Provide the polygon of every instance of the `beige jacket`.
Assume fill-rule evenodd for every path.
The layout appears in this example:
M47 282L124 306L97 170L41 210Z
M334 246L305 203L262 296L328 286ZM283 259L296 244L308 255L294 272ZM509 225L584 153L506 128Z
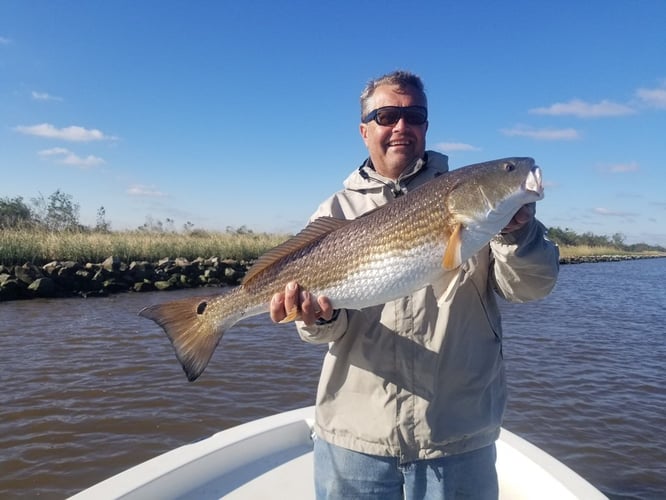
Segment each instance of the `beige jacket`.
M317 395L315 431L319 437L338 446L370 454L400 457L402 462L431 458L472 450L491 444L497 439L506 401L506 388L502 354L502 326L495 295L500 295L510 301L521 302L542 298L553 289L558 272L558 248L544 237L544 226L536 221L515 234L497 238L462 266L462 280L454 295L439 306L430 286L400 300L361 310L342 310L333 322L307 327L301 323L296 324L301 338L312 343L330 343L324 361ZM326 216L353 219L430 180L448 169L448 157L429 150L426 156L396 182L379 175L366 163L346 179L343 189L324 202L312 218Z

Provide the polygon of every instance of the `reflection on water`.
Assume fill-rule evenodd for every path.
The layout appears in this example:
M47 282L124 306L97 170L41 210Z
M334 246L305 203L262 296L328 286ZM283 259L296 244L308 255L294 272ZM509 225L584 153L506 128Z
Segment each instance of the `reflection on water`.
M210 293L210 289L167 293L128 294L96 299L66 299L0 303L0 498L36 496L59 499L164 451L240 423L280 411L313 404L319 370L325 347L308 345L299 340L292 325L274 326L265 315L249 319L228 331L204 375L194 383L188 383L163 332L151 322L135 315L143 306L187 295ZM549 451L614 498L658 498L666 488L665 392L663 384L666 349L663 306L666 301L666 259L563 267L558 287L548 299L531 304L503 305L507 370L510 383L510 401L505 426Z

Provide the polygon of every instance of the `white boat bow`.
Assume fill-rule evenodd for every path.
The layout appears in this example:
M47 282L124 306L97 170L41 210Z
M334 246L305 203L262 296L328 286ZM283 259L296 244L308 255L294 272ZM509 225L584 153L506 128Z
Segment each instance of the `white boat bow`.
M314 419L314 407L306 407L256 420L215 434L201 441L179 447L122 472L71 497L71 500L123 499L128 500L153 498L166 499L285 499L294 500L315 498L312 474L312 426ZM600 491L565 465L527 441L503 428L497 444L497 467L501 500L528 499L552 500L578 499L593 500L606 498Z

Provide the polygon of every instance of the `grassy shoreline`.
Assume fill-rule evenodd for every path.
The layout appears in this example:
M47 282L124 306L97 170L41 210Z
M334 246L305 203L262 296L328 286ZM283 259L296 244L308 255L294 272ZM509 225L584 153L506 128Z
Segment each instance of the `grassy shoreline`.
M123 262L140 261L157 261L164 258L182 258L193 260L199 257L217 257L242 261L254 260L267 250L289 238L286 234L212 232L196 231L189 233L132 231L103 233L95 232L53 232L29 230L10 230L0 230L0 265L21 265L27 262L38 265L54 261L101 262L110 256L119 257Z
M0 265L22 265L26 263L41 265L54 261L95 262L102 262L112 255L125 262L140 261L156 262L165 258L182 258L190 260L213 257L243 261L251 261L288 238L288 234L218 232L196 231L188 233L135 231L102 233L96 232L54 232L19 229L2 229L0 233ZM605 256L666 257L666 253L654 251L630 252L611 246L598 247L581 245L577 246L559 246L562 259L601 257Z
M666 257L666 253L652 250L639 252L633 252L609 246L597 246L579 245L575 246L559 245L560 257L562 260L592 258L600 259L604 257L625 257L648 258Z

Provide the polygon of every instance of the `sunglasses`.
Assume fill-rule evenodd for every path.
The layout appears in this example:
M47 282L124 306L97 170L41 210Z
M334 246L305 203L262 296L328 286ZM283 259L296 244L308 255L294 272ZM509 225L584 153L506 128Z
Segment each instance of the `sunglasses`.
M409 106L405 107L391 106L384 106L376 109L370 112L361 122L368 123L373 120L378 124L382 126L390 126L394 125L403 117L405 122L411 125L423 125L427 120L427 108L420 106Z

